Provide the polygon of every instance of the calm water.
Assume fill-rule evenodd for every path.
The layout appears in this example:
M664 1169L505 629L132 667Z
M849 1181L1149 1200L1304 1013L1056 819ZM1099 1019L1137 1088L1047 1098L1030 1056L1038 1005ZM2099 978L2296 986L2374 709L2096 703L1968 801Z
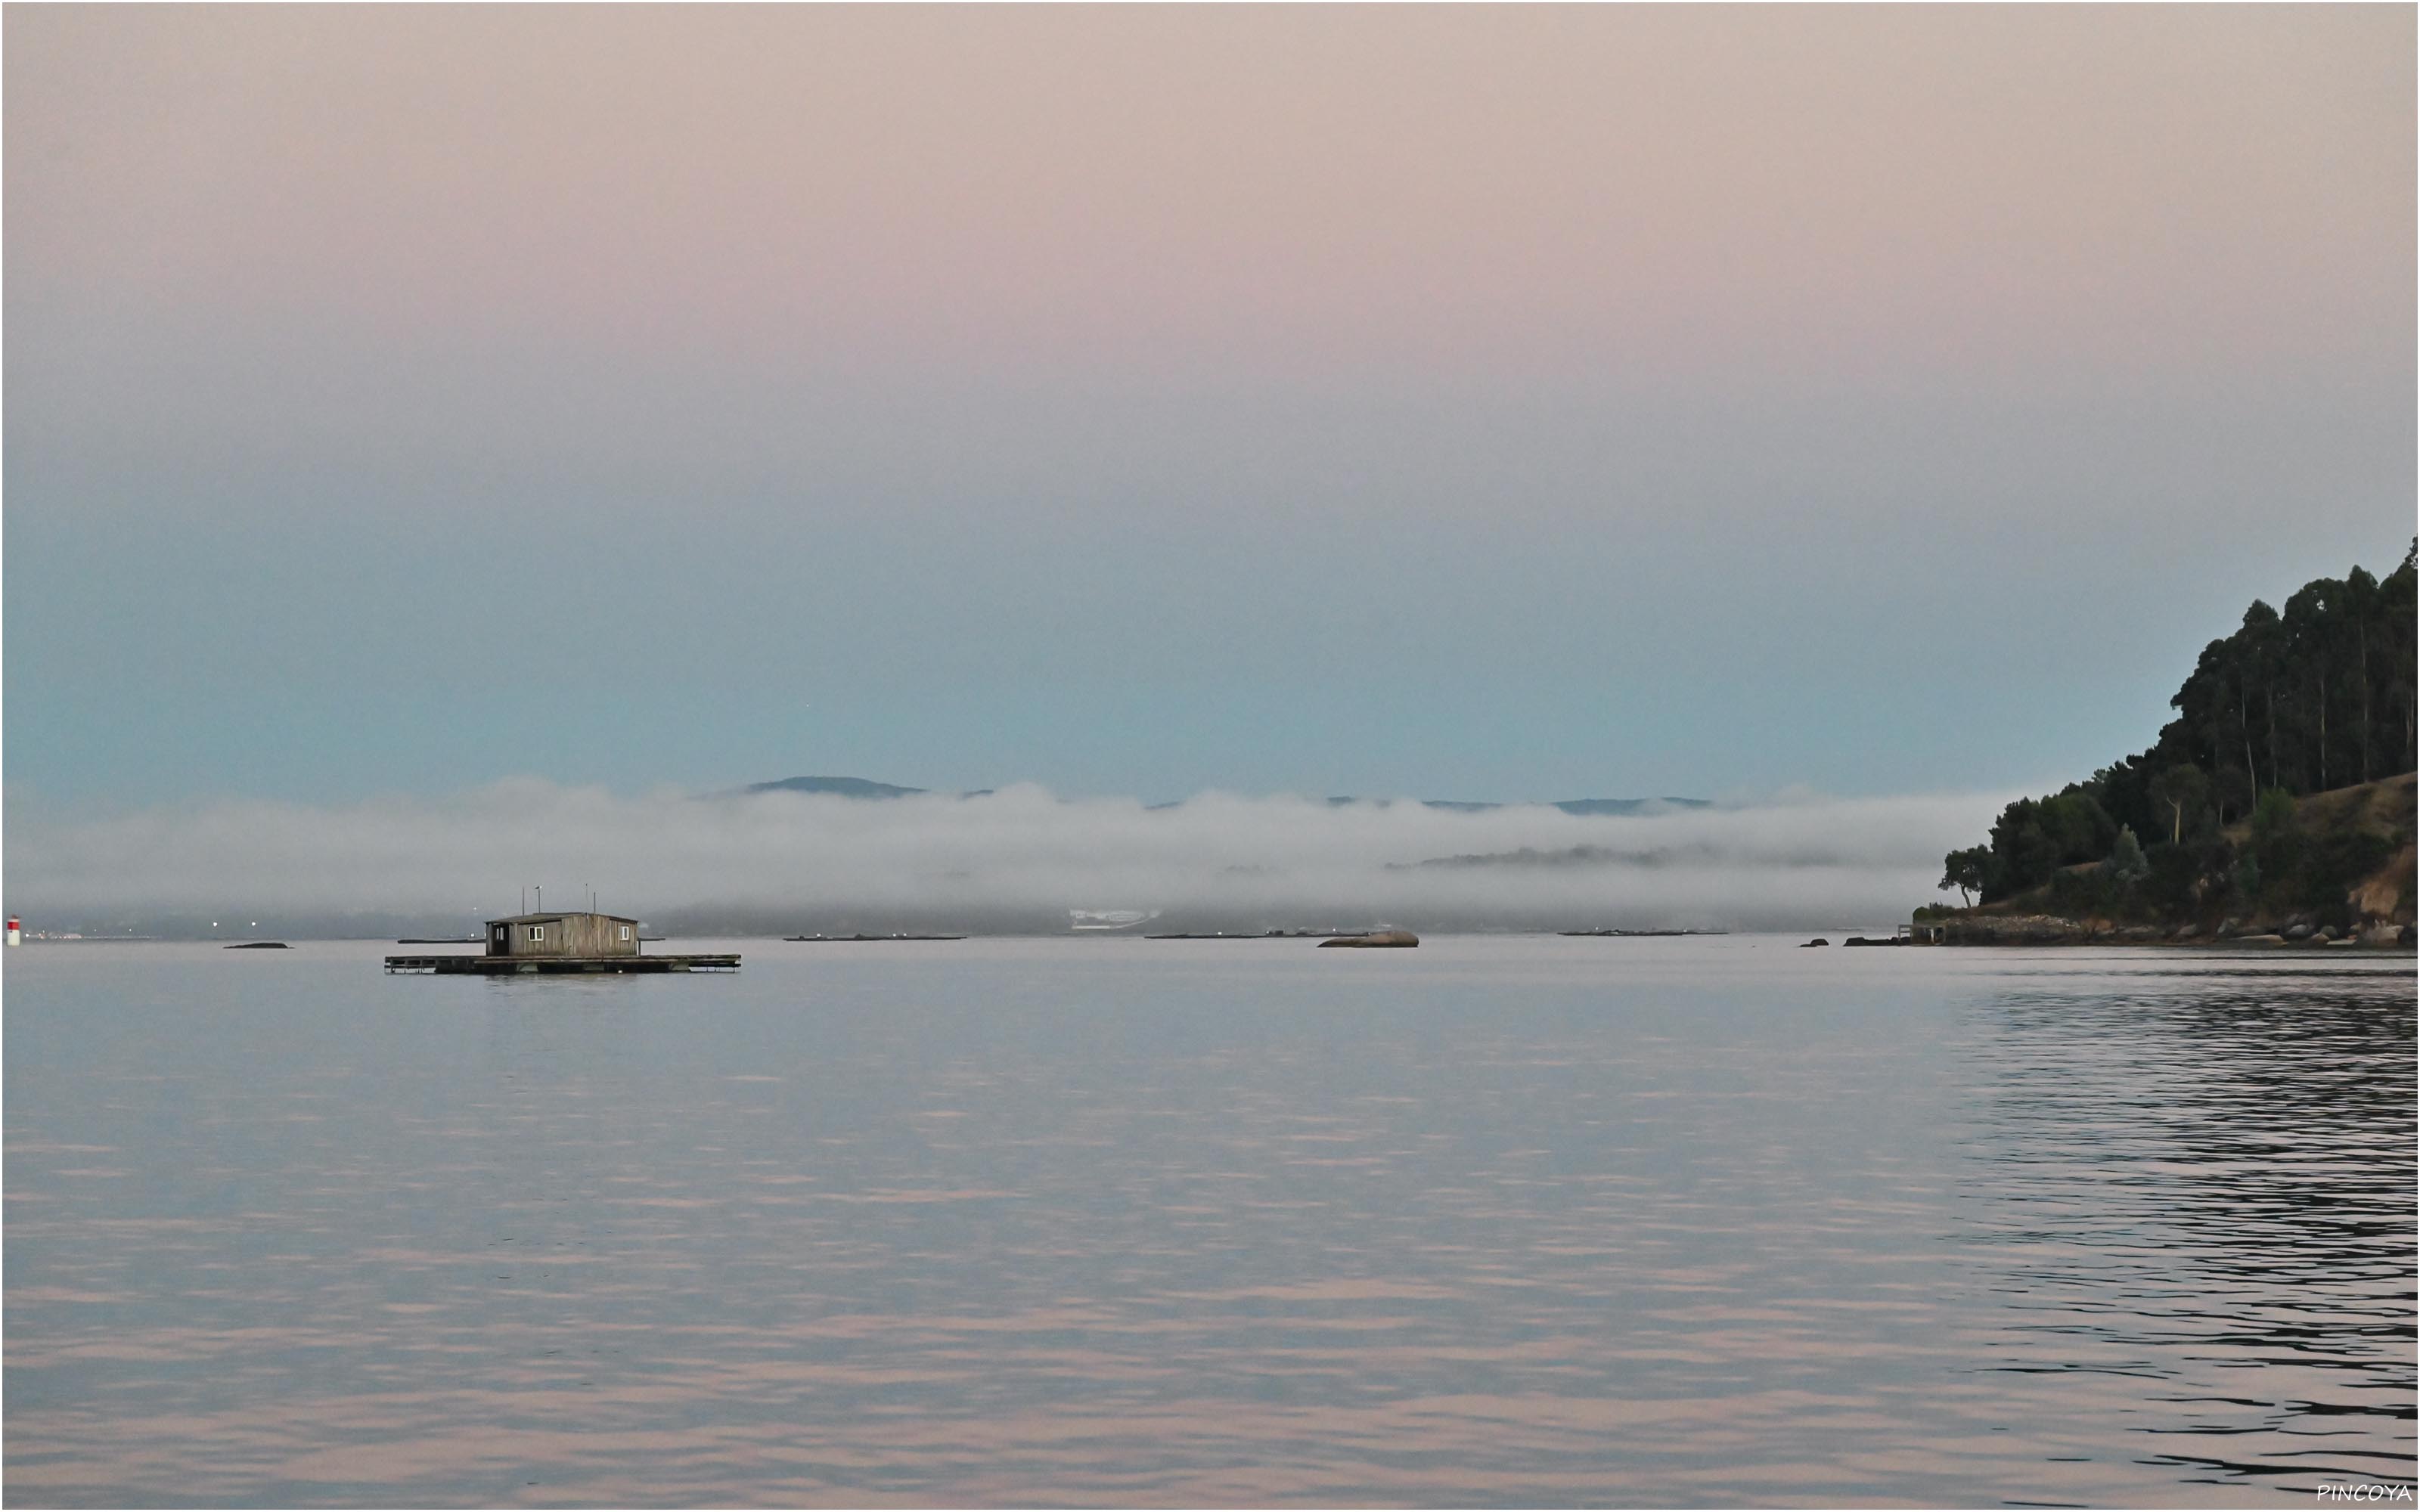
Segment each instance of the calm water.
M370 944L235 953L181 946L30 946L6 955L6 1477L10 1504L517 1503L2297 1504L2325 1480L2410 1480L2414 1444L2414 979L2409 955L1796 950L1771 937L1691 940L1435 938L1416 952L1318 952L1304 942L1012 941L852 947L750 941L739 977L571 982L384 978Z

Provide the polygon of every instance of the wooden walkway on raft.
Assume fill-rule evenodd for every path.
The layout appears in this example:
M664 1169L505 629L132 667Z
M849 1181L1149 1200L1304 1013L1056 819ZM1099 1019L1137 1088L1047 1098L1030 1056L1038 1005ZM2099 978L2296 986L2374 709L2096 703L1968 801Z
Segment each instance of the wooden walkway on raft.
M431 955L393 955L383 958L387 973L501 976L505 975L562 975L737 972L742 957L736 953L720 954L594 957L528 957L456 954Z

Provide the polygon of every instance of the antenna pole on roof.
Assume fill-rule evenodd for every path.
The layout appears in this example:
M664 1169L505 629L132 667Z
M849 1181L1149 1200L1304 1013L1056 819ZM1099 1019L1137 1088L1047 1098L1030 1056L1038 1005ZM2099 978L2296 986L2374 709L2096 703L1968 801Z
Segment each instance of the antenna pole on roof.
M537 912L543 913L543 891L542 885L536 885Z

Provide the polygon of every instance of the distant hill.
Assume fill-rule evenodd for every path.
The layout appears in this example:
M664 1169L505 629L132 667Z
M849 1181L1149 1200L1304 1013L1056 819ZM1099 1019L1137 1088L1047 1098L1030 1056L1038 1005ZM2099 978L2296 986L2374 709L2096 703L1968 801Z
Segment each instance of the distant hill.
M849 777L802 776L752 784L745 791L749 793L788 792L828 795L864 799L888 799L925 794L928 790L894 785Z
M1422 869L1499 867L1523 868L1579 868L1621 866L1653 868L1677 864L1712 862L1721 856L1713 846L1701 843L1628 851L1592 844L1544 851L1526 846L1514 851L1433 857L1411 863L1388 863L1388 871L1410 871ZM1806 864L1823 864L1819 858Z
M1712 799L1664 796L1655 798L1612 798L1564 800L1552 805L1562 811L1575 815L1632 815L1657 809L1704 809L1714 807Z
M1546 806L1578 816L1629 816L1668 809L1699 809L1712 807L1712 800L1667 796L1652 798L1590 798L1558 801ZM1506 802L1421 799L1424 808L1461 812L1488 812L1523 805ZM1360 800L1348 796L1329 797L1330 806L1348 805Z
M803 776L752 784L743 791L750 794L785 792L826 795L862 799L889 799L927 794L931 790L895 785L850 777ZM1712 800L1669 796L1651 798L1589 798L1559 801L1548 806L1577 816L1628 816L1671 809L1700 809L1712 807ZM1486 812L1522 805L1497 802L1455 800L1421 800L1425 808L1462 812ZM1326 803L1336 808L1365 800L1349 796L1329 796ZM1182 807L1182 801L1151 805L1156 810ZM994 790L989 789L957 795L963 797L982 796Z

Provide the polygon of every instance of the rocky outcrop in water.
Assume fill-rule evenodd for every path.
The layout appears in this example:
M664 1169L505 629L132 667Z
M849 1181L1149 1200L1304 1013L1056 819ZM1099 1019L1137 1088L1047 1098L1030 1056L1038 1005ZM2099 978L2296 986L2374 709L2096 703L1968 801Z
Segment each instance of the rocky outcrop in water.
M1356 935L1344 935L1323 940L1318 948L1324 949L1343 948L1416 948L1419 943L1418 936L1409 931L1388 930Z

